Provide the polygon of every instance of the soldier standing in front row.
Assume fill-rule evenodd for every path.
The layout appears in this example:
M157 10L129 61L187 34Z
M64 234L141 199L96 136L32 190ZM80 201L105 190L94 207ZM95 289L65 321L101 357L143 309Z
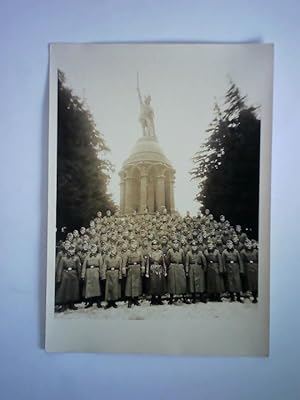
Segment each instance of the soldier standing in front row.
M80 259L81 264L82 266L84 262L90 251L88 242L83 240L81 248L77 253ZM80 279L80 299L82 302L83 298L83 292L84 284L83 279ZM86 303L87 305L87 302Z
M142 295L142 276L144 273L145 268L144 263L144 259L141 253L137 249L137 244L134 240L131 244L130 250L125 256L123 269L123 273L126 277L126 281L125 294L128 299L128 308L131 308L133 304L139 306L138 298Z
M246 289L245 282L248 285L253 297L253 303L257 302L258 249L254 240L250 252L250 247L246 247L244 241L248 237L238 225L234 231L229 222L222 217L219 225L207 209L205 218L200 215L196 218L187 217L183 218L177 214L172 216L158 213L154 216L149 214L141 216L135 215L122 217L108 213L103 219L100 214L91 222L87 231L83 226L80 230L80 236L77 231L67 234L67 239L63 244L62 251L58 248L56 267L56 276L61 275L61 280L56 287L56 311L66 307L70 304L62 304L63 275L67 274L64 269L62 271L60 261L64 258L69 258L68 247L75 244L75 253L79 258L82 266L92 243L102 247L103 260L106 256L107 250L112 247L118 246L119 255L127 263L128 253L127 247L136 237L140 240L139 245L141 249L134 251L140 251L144 257L143 261L139 260L141 276L143 281L143 264L147 266L148 246L156 235L166 260L166 265L170 273L168 280L171 295L170 302L176 301L178 295L184 297L187 292L186 286L193 294L199 282L197 275L193 279L191 271L194 267L190 268L193 264L187 260L187 255L191 248L191 243L197 238L199 242L198 249L204 251L206 246L210 247L209 241L214 241L217 247L205 253L206 259L209 259L208 268L206 274L205 289L209 294L211 300L219 299L224 290L224 282L228 291L229 289L232 301L236 293L238 299L245 297L239 291L239 282L242 282L242 291ZM131 284L133 292L140 279L128 270L135 269L127 266L124 270L128 275L128 279L124 276L121 281L123 286L122 297L125 300L125 290L127 286L127 294ZM215 253L216 248L222 255L228 239L232 239L236 248L241 255L241 263L236 255L232 258L232 253L228 247L226 248L227 260L223 259L226 264L219 263ZM100 269L100 285L101 301L104 297L106 287L105 276L101 276L101 267ZM170 259L170 246L176 238L179 242L171 264ZM84 290L79 289L79 293L86 295L87 280L79 282L84 286ZM132 304L137 300L137 295L128 302ZM150 278L144 278L144 283L150 283ZM147 285L144 286L143 294L147 294ZM241 251L241 242L245 247L245 251ZM243 263L245 270L245 278L243 281ZM87 303L94 299L87 297ZM70 277L74 270L71 266ZM99 283L99 279L95 279L94 283ZM79 267L79 279L81 276L81 272ZM85 276L90 268L87 268Z
M69 248L71 244L67 239L65 242L63 242L56 256L56 274L58 269L58 268L60 261L62 257L67 255Z
M205 274L207 267L206 260L202 252L198 249L196 241L191 241L191 250L187 252L186 259L186 270L189 277L189 290L193 297L192 303L196 303L196 295L199 294L201 302L206 303L206 299L204 295L205 289Z
M142 242L140 247L139 250L141 253L144 260L144 265L146 266L147 264L148 256L150 248L149 250L149 247L148 240L146 237ZM149 289L147 279L144 275L142 278L142 293L145 295L147 295L149 291Z
M126 287L126 271L125 264L129 250L128 251L128 247L126 243L123 243L121 246L121 250L119 253L120 256L122 260L122 270L121 289L121 300L125 302L126 302L126 297L125 293Z
M220 294L224 291L224 287L222 275L223 271L223 267L221 255L219 251L215 246L213 242L209 241L208 244L208 248L204 252L205 257L207 261L207 290L210 300L215 301L221 302Z
M106 281L105 292L105 299L107 302L105 309L112 307L117 308L117 304L115 303L121 296L121 290L122 268L122 260L121 256L117 254L117 251L115 247L112 247L109 254L104 258L103 271L103 277Z
M152 248L147 259L146 270L146 276L149 280L149 294L152 295L151 301L151 305L164 305L160 297L165 294L166 290L166 277L167 275L165 261L163 253L158 247L158 243L155 239L152 242Z
M245 248L241 252L241 257L245 266L245 270L248 286L249 291L251 291L253 298L252 303L257 303L258 289L258 250L252 247L252 243L248 238L245 242Z
M63 256L60 260L58 267L56 279L57 286L56 297L56 304L60 306L59 313L67 309L67 307L71 310L77 310L75 303L79 301L80 296L79 291L79 284L80 270L81 266L79 257L75 253L75 246L70 245L67 254Z
M67 255L69 248L71 245L71 244L67 239L64 243L63 241L62 243L59 247L59 251L57 252L56 259L55 273L56 279L57 280L58 269L62 258L63 257ZM57 298L56 294L58 289L58 285L56 283L55 292L55 311L61 311L62 306L59 304L57 304Z
M77 252L78 257L79 256L81 263L82 266L86 258L89 253L90 249L89 250L89 245L87 241L83 241L81 249Z
M166 235L161 236L160 247L162 251L165 258L166 258L168 250L169 250L168 239Z
M222 255L223 263L226 272L228 289L230 294L230 300L231 302L235 301L235 293L236 295L237 299L240 303L244 303L240 296L240 293L242 289L241 283L240 274L244 272L243 264L238 250L234 249L232 240L228 240L226 244L226 249L224 250Z
M186 278L185 261L184 252L180 247L179 249L179 244L178 240L174 240L172 244L172 248L168 250L167 257L167 265L168 287L168 292L170 293L170 297L169 304L173 304L174 300L174 295L180 295L183 297L183 301L188 304L189 303L185 297L186 291Z
M90 250L90 254L88 254L84 261L82 270L81 277L84 281L83 293L83 297L87 300L87 304L84 308L91 308L96 301L98 309L102 307L100 297L101 295L100 282L102 271L103 264L103 260L101 254L97 253L97 245L92 243Z

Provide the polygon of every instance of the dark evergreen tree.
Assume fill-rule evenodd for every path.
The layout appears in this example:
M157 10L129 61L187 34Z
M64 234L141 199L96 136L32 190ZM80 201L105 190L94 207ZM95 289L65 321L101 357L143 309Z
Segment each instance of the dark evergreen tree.
M58 235L64 225L69 230L88 225L90 220L95 217L97 211L115 210L115 206L110 195L106 192L113 166L105 157L109 150L102 135L97 129L92 116L82 100L73 94L72 90L66 86L64 72L58 71L58 118L57 155L57 227Z
M204 144L193 158L195 165L191 172L193 178L198 180L198 193L196 199L210 209L216 218L223 213L232 224L240 224L244 227L250 229L253 237L258 236L259 186L260 127L260 121L257 116L255 107L248 107L246 103L246 97L241 96L239 88L231 81L225 97L225 108L223 112L216 103L214 109L214 118L207 131L209 135Z

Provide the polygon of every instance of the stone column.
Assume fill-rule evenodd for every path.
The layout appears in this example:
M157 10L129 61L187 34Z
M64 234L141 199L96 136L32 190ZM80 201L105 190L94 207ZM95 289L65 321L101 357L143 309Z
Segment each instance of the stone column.
M165 176L162 174L161 174L157 176L156 181L156 211L161 211L161 207L164 206L165 206Z
M174 194L174 188L175 178L173 174L170 178L170 183L169 181L170 187L170 212L172 215L175 211L175 207Z
M155 212L154 211L154 186L153 177L150 176L148 179L147 192L147 201L148 211L151 213Z
M125 200L124 211L126 214L130 214L132 213L133 205L132 197L133 195L133 182L134 178L130 175L128 175L125 179Z
M139 211L140 213L144 213L144 211L147 206L147 169L144 167L142 167L140 171L140 198Z
M118 174L120 175L120 213L123 214L125 210L125 185L124 174L122 173Z

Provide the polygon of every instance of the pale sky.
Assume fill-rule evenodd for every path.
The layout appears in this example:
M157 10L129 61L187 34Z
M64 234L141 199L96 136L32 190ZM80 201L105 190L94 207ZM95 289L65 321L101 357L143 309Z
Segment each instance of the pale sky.
M139 103L136 90L136 75L139 71L141 95L151 94L155 118L156 134L165 154L176 170L175 197L175 207L181 214L189 210L194 214L200 206L194 200L197 190L197 181L191 181L189 171L193 168L192 157L199 148L206 136L205 132L213 116L214 98L222 105L230 76L241 90L242 95L248 95L248 105L262 105L266 96L264 83L271 72L271 48L263 45L219 45L173 44L163 45L159 44L95 45L56 45L55 50L55 62L66 75L66 82L80 98L85 96L86 103L93 116L99 131L103 134L107 144L111 150L107 158L116 166L109 188L115 202L119 205L119 178L118 173L138 138L142 136L142 129L139 122Z

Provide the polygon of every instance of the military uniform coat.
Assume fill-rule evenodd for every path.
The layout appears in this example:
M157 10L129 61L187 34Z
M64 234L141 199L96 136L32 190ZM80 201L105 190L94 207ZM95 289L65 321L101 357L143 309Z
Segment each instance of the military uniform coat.
M166 267L163 252L160 250L155 250L150 251L146 266L146 275L149 276L148 294L160 296L166 293L166 281L165 277L166 273Z
M87 257L88 254L89 256L89 251L84 251L82 250L78 252L77 255L79 256L81 263L82 266L84 262L86 257Z
M170 249L167 254L167 262L168 266L167 271L168 277L167 282L168 280L168 290L170 294L179 295L186 293L186 276L184 264L185 264L185 259L183 250L181 248L177 251Z
M161 250L163 253L164 257L168 256L167 255L168 251L170 248L168 244L165 244L161 245Z
M126 278L125 295L128 297L139 297L142 293L142 276L144 272L144 260L142 254L138 251L133 252L131 250L127 255L125 259L125 270Z
M190 251L190 247L189 244L185 244L187 245L181 246L181 250L182 249L184 253L184 257L186 257L187 253Z
M225 249L225 246L222 244L216 244L216 249L220 252L220 256L222 254Z
M56 281L57 279L56 301L55 299L56 304L60 305L74 303L78 301L80 297L79 286L80 269L81 265L79 257L76 255L71 256L66 255L61 257L58 267Z
M205 248L206 250L206 245L202 244L204 243L199 243L198 246L198 251L200 251L204 253Z
M99 297L101 294L100 280L102 272L103 264L103 260L100 254L93 255L89 254L85 259L83 265L81 276L85 279L83 290L83 297L87 299L94 297Z
M105 301L115 301L121 298L121 289L122 267L122 259L119 255L113 256L115 257L109 256L104 257L103 270L103 276L106 281L105 292Z
M240 242L236 243L233 243L235 249L239 251L240 252L244 249L244 245Z
M150 250L149 247L140 247L138 250L141 254L143 258L144 262L144 266L146 266L149 253Z
M223 269L222 258L220 253L217 249L209 250L207 249L203 252L207 262L207 293L213 294L222 293L224 290L224 283L223 278L221 274L223 273Z
M58 273L61 259L68 254L66 252L65 250L61 250L57 253L56 258L56 265L55 269L56 277L56 281L58 281Z
M252 292L254 291L258 291L258 250L256 249L249 250L247 249L243 249L240 254L243 262L244 264L247 281L248 289Z
M138 251L140 251L144 260L144 264L146 267L147 263L148 255L150 250L148 246L147 247L143 247L141 246ZM142 291L144 294L148 294L149 290L149 281L143 274L142 279Z
M231 250L225 249L222 254L223 264L226 272L228 289L231 292L240 292L242 289L241 284L240 273L244 272L243 264L239 252L235 249Z
M189 276L188 282L188 286L190 293L203 293L205 290L205 274L207 266L206 260L202 252L200 251L195 252L189 251L186 256L186 270Z

